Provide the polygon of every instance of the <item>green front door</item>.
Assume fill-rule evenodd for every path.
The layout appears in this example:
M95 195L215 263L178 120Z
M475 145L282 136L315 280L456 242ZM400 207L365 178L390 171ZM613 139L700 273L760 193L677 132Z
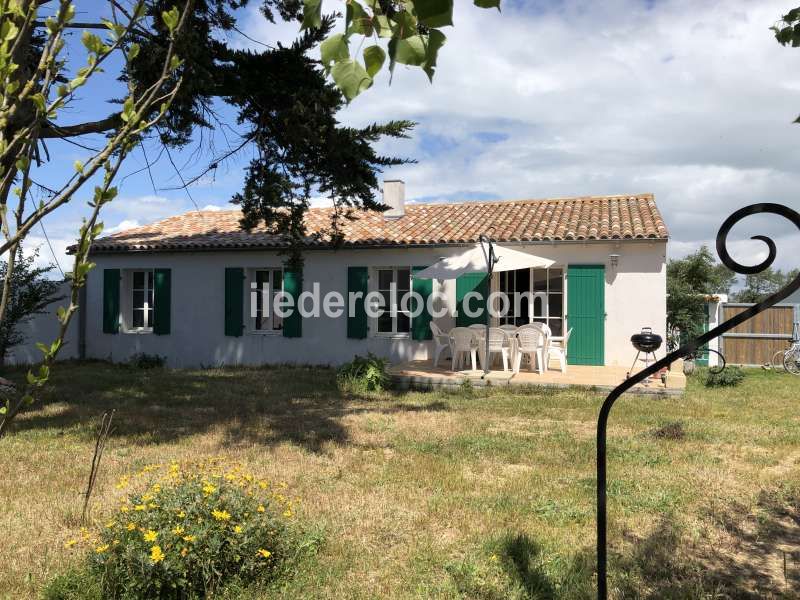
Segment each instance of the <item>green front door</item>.
M603 265L569 265L567 279L568 300L567 305L567 323L572 332L568 344L568 363L575 365L604 365L605 287L605 271Z

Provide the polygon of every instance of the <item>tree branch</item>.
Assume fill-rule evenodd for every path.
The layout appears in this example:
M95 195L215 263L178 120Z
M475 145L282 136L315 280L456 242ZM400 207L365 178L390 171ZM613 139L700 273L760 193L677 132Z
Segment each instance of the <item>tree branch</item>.
M119 111L99 121L87 122L78 124L61 126L51 122L42 128L39 137L42 138L59 138L72 137L95 133L103 133L118 128L121 122Z

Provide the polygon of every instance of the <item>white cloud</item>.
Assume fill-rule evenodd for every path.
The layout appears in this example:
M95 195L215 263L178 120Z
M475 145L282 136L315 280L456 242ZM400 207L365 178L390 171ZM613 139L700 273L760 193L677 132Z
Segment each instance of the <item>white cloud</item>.
M199 209L202 211L207 211L216 212L226 210L230 210L234 207L229 206L225 207L213 204L208 204Z
M142 224L137 220L133 219L125 219L113 227L105 228L103 233L107 235L115 233L136 227L138 227Z

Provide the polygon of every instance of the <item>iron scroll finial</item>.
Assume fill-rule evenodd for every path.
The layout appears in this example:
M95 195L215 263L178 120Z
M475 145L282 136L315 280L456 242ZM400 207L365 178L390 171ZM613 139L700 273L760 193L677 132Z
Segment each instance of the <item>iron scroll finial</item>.
M609 393L602 406L597 420L597 568L598 600L607 600L607 553L606 434L609 415L614 403L622 394L676 360L693 353L708 342L746 321L784 299L800 288L800 274L787 285L767 298L671 352L661 359L630 377ZM758 203L741 208L730 215L722 224L716 238L716 250L723 264L736 273L746 275L762 272L773 264L777 254L775 242L764 234L750 237L765 243L768 249L768 257L756 265L743 265L732 258L727 249L727 237L735 225L748 216L765 213L775 214L786 218L800 230L800 213L786 206L774 203Z

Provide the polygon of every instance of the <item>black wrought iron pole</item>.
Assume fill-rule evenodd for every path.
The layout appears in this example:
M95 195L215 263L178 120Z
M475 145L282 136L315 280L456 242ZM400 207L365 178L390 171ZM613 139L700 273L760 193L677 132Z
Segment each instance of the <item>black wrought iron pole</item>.
M491 282L494 266L498 260L497 256L495 255L493 242L488 233L479 235L479 239L487 266L487 287L491 290ZM489 349L490 345L489 340L490 318L489 309L489 298L487 297L485 302L486 312L485 339L485 354L483 360L484 373L483 379L490 373L489 362ZM487 231L491 232L495 228L491 228Z
M609 415L614 403L622 394L676 360L692 354L700 347L784 299L800 288L800 274L794 280L782 289L704 334L669 353L665 357L627 379L609 394L601 407L597 424L597 569L598 600L607 600L608 593L607 584L607 459L606 455L607 439L606 431ZM768 257L759 264L751 266L740 264L731 257L727 250L727 238L733 226L748 216L764 213L776 214L790 220L800 231L800 213L783 205L772 203L761 203L747 206L732 213L723 223L716 237L716 250L723 264L738 274L746 275L762 272L772 265L776 256L776 245L770 237L755 234L751 239L763 241L769 249Z

